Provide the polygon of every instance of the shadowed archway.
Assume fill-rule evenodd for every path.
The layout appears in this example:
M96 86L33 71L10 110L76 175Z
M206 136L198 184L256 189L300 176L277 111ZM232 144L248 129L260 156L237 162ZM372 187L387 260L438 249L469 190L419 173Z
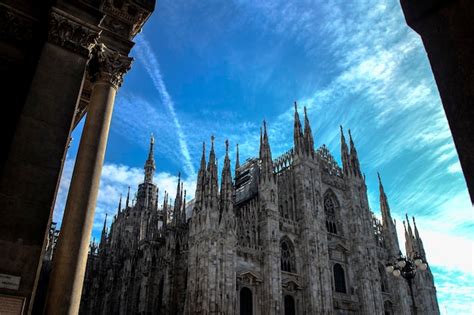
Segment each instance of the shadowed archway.
M285 315L296 315L295 304L294 298L290 295L286 295L284 299L284 305Z
M252 292L249 288L245 287L240 290L240 315L252 315L253 313L253 296Z

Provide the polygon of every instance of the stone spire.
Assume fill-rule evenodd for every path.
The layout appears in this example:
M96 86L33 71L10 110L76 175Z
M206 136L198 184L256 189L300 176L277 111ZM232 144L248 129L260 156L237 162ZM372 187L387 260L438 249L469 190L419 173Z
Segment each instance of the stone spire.
M101 249L103 249L106 243L107 233L107 212L105 216L102 232L101 235L100 245L99 243Z
M126 208L130 207L129 206L130 192L130 186L128 186L128 189L126 201Z
M238 174L238 170L240 167L240 163L239 150L239 146L240 145L236 144L236 154L235 171L235 176L236 178Z
M229 153L229 143L227 139L225 142L226 152L224 160L224 163L221 176L220 202L220 215L219 220L220 222L223 215L227 215L231 208L233 187L232 182L232 178L230 166L230 161L228 153Z
M419 234L419 232L416 225L415 218L413 215L412 219L414 227L414 230L416 241L418 252L417 252L426 262L426 254L424 249L424 245L422 240Z
M182 189L180 173L178 175L178 180L176 192L175 203L174 202L173 221L176 226L179 223L180 219L180 214L182 202L182 193L181 189Z
M202 153L199 171L198 172L198 176L196 185L195 200L196 200L195 204L197 207L197 209L202 209L203 205L205 190L204 192L204 188L206 180L206 155L205 142L203 142L202 149Z
M408 217L407 213L406 215L406 219L408 230L408 232L411 240L412 239L414 238L413 232L408 218Z
M272 159L271 150L268 138L266 126L266 122L264 120L263 123L263 135L262 140L260 144L260 149L261 171L261 178L265 180L266 179L273 179L273 164Z
M217 205L218 195L218 168L216 162L216 158L214 148L214 143L215 137L211 135L211 147L207 169L207 175L209 176L208 181L207 193L206 200L207 204L212 208Z
M119 204L118 205L118 209L117 213L120 214L122 206L122 194L120 194Z
M310 125L309 118L308 120L306 105L304 108L304 142L306 151L309 157L310 156L314 156L314 142L312 132Z
M300 120L299 115L297 109L297 103L295 100L294 105L294 110L295 108L294 115L294 148L295 154L300 154L304 152L304 138L303 134Z
M382 217L382 230L384 235L385 241L386 246L392 256L396 256L399 253L400 249L398 241L398 237L394 221L391 216L390 209L388 203L388 199L384 191L384 188L381 179L380 174L377 172L379 182L380 204L380 209Z
M403 222L404 231L405 241L405 247L407 255L408 255L409 244L410 240L406 225L406 221L404 219Z
M393 222L391 216L390 210L387 197L384 191L384 188L381 179L380 175L377 171L377 173L379 184L380 203L380 207L384 226L385 225L389 222Z
M350 162L353 174L356 176L361 177L360 165L359 162L357 153L352 137L350 129L348 130L350 141Z
M186 190L184 190L184 195L182 201L182 206L181 221L182 219L181 223L184 224L186 223Z
M148 157L145 163L144 170L145 168L145 180L144 178L145 183L152 183L153 181L153 177L155 169L154 152L154 138L152 133L150 140L150 145L149 150Z
M350 168L350 161L348 147L346 143L346 142L342 125L340 126L341 138L341 158L343 166L343 171L345 175L349 175L351 173Z
M416 246L414 243L414 238L413 234L408 217L407 213L406 215L406 225L405 227L405 222L404 220L405 236L405 247L407 256L413 257L417 251Z

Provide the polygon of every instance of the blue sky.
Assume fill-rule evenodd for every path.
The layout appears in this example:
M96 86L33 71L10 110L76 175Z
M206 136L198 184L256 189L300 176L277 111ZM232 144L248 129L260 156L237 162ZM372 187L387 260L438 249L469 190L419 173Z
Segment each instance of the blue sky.
M474 222L473 210L439 96L421 40L405 23L398 0L359 0L271 1L239 0L228 1L160 0L152 16L136 39L137 43L132 52L135 62L117 96L101 183L93 237L98 238L105 213L115 214L120 194L125 194L129 184L133 191L143 178L142 170L151 133L155 134L157 171L155 179L162 190L168 190L174 196L178 171L184 175L188 196L192 197L202 144L215 134L217 152L222 166L225 139L229 139L232 148L239 142L241 160L258 154L259 129L263 118L268 121L270 141L274 158L292 147L293 100L307 106L316 145L326 144L339 162L339 124L351 129L367 179L370 205L378 216L379 210L376 172L380 171L394 216L400 223L405 213L415 215L435 278L442 314L472 314L474 310L473 240ZM81 124L73 134L73 141L66 163L54 217L56 221L60 222L81 130Z

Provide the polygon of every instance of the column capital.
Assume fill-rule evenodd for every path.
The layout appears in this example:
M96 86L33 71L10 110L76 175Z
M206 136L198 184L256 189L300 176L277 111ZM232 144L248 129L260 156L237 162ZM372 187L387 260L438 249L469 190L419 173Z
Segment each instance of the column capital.
M107 82L113 85L117 89L121 86L124 76L128 70L130 70L133 58L124 55L117 51L112 49L101 43L95 45L92 51L92 58L89 63L89 74L93 83L100 81Z
M53 8L50 15L48 38L48 42L52 43L64 48L88 57L92 49L96 43L100 34L100 30L98 27L91 25L86 25L73 16L57 8Z

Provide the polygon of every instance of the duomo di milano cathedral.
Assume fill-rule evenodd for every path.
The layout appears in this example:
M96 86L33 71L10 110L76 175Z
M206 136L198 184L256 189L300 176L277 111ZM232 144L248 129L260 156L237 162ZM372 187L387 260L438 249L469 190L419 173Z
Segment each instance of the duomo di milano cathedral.
M261 133L259 156L240 164L237 150L234 176L232 175L227 142L219 189L217 163L212 140L208 159L203 148L194 200L187 203L182 184L178 182L177 195L172 205L166 192L163 203L158 201L158 188L153 182L155 168L153 138L145 165L144 183L140 184L134 201L130 202L130 191L123 207L121 202L108 232L105 224L99 244L92 244L88 260L80 310L81 314L292 314L409 314L440 314L431 270L417 272L413 281L414 309L407 281L401 277L397 278L385 272L385 265L400 253L397 235L384 189L380 181L380 198L381 222L376 218L369 207L365 179L360 169L358 154L350 135L348 147L341 127L341 168L325 146L315 150L310 124L305 112L303 128L295 104L294 147L280 157L273 159L265 124ZM406 256L420 255L426 260L423 244L414 221L412 227L408 219L404 223Z

